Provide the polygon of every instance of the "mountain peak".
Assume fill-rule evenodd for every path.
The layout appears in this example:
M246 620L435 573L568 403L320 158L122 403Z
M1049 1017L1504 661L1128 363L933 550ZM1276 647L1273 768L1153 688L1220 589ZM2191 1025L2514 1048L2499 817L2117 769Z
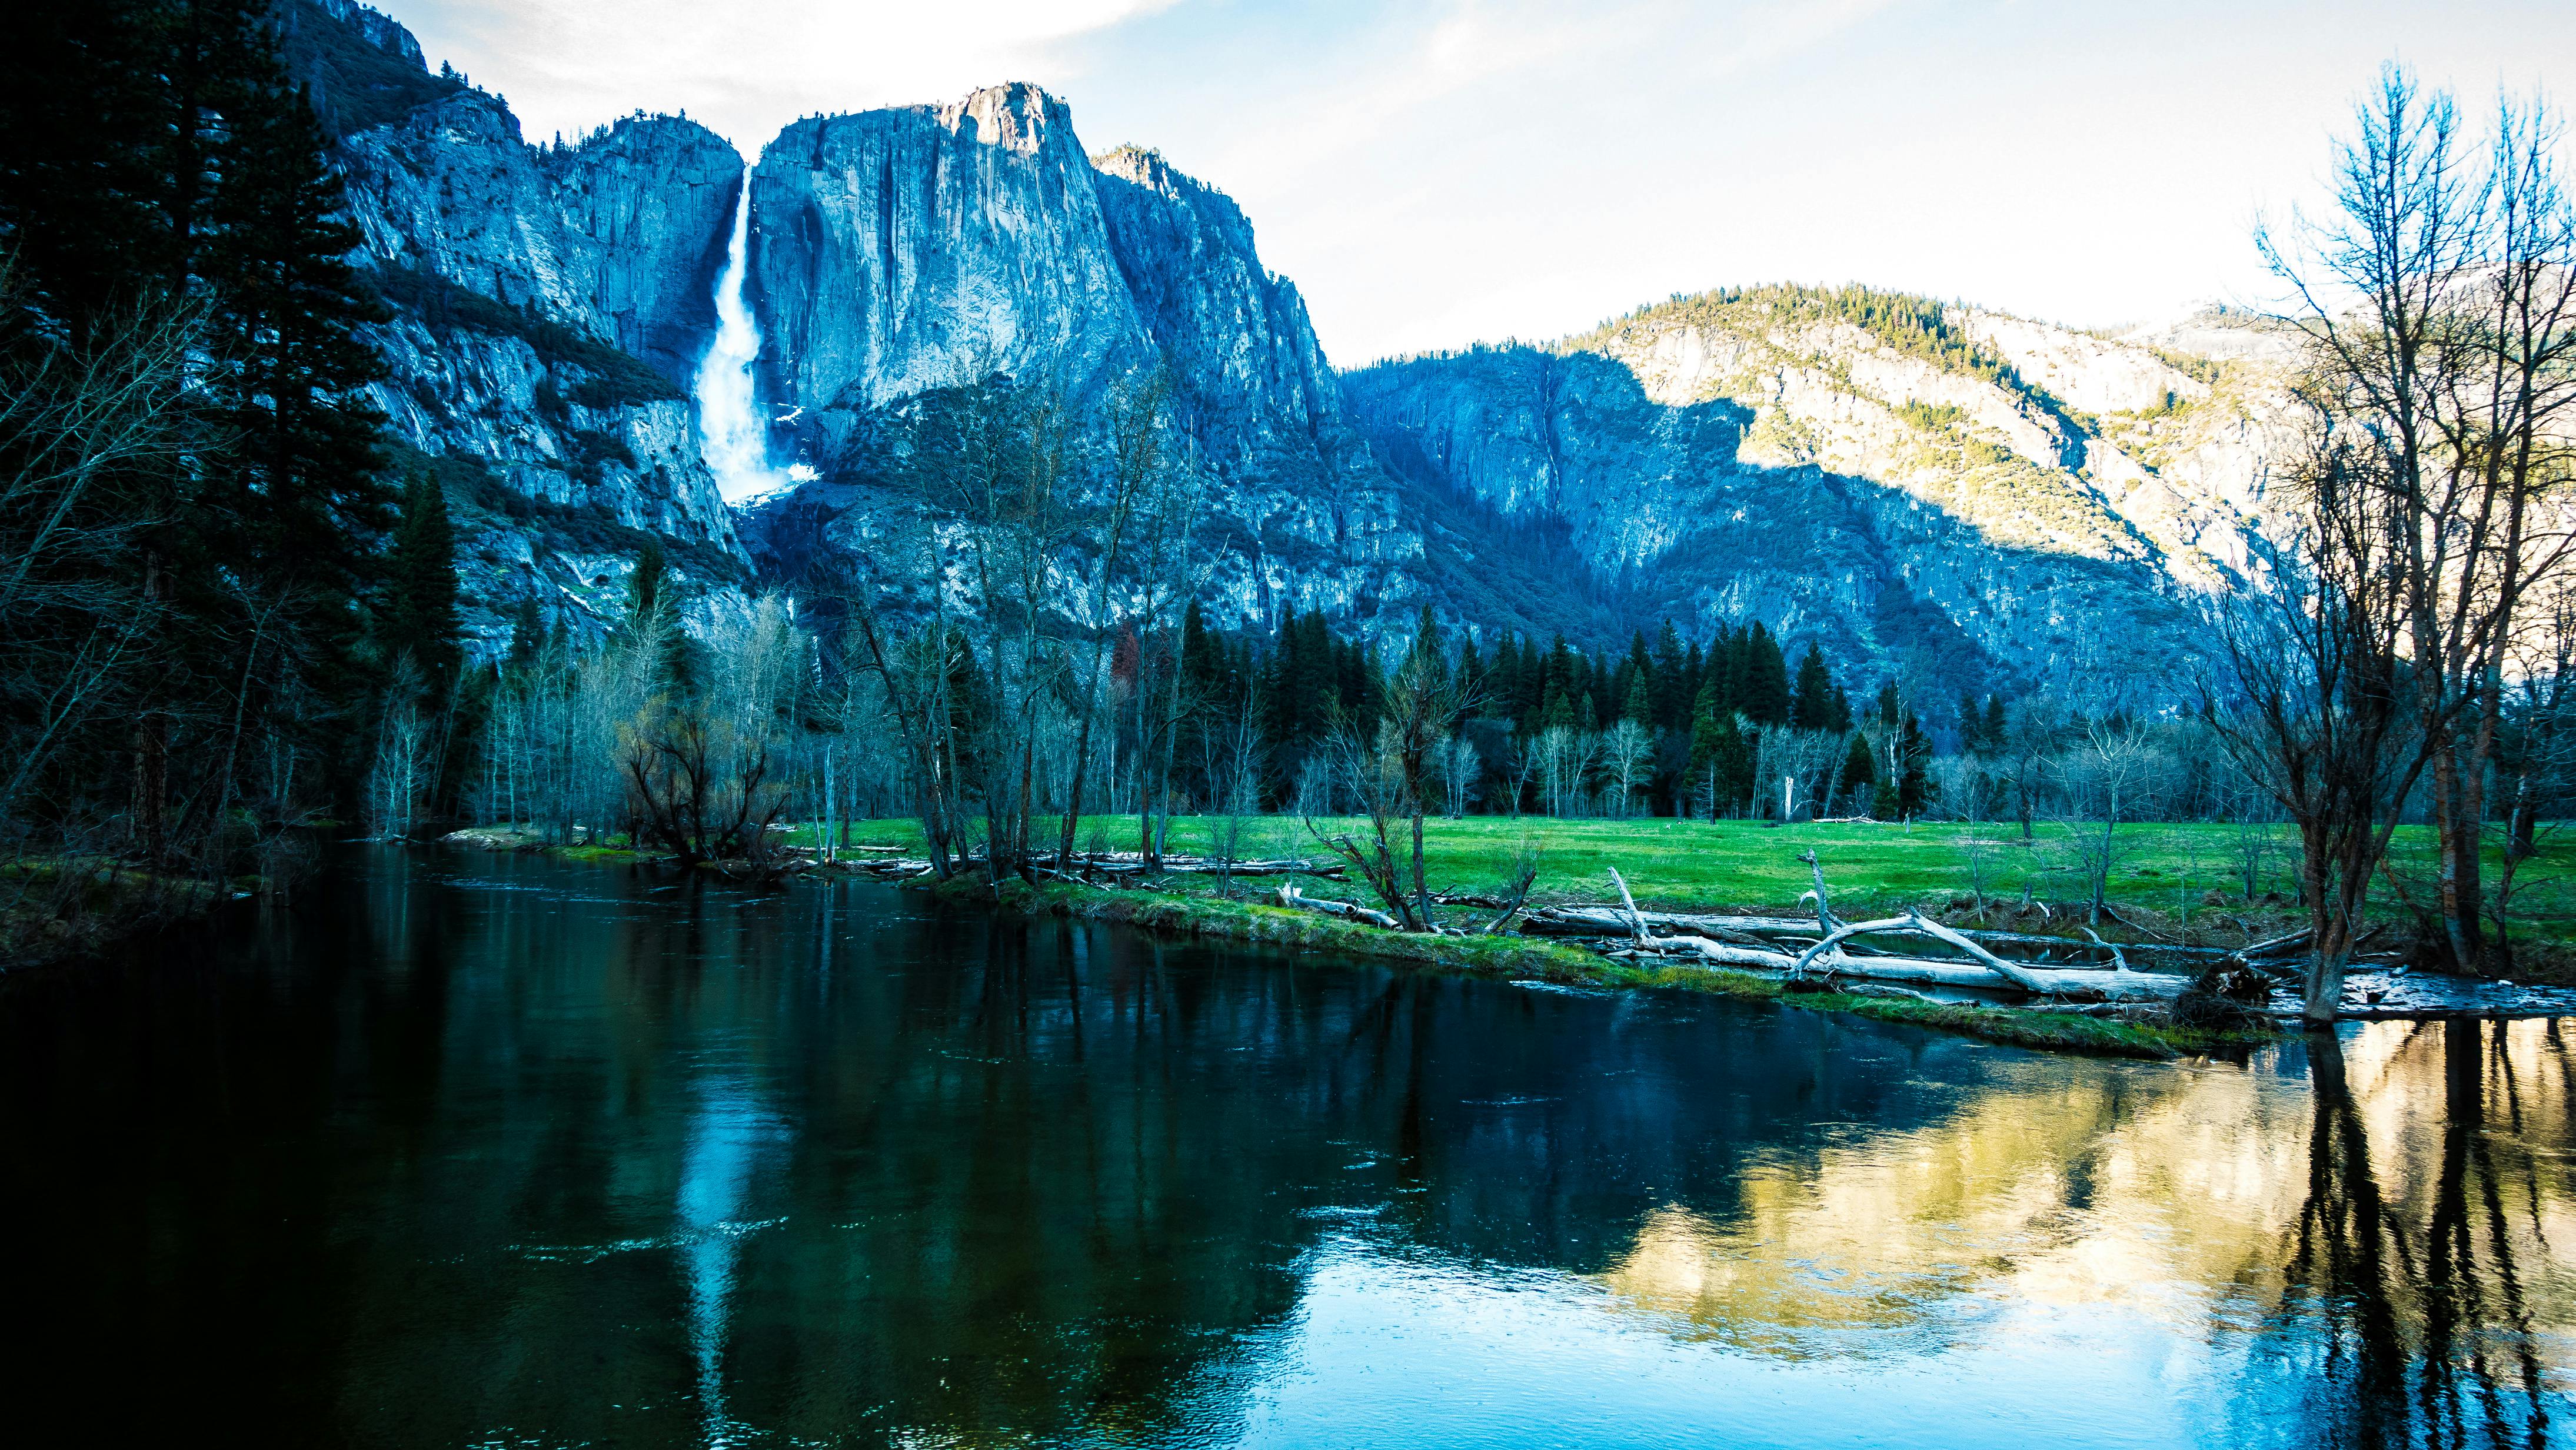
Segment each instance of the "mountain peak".
M1069 107L1036 85L1025 82L1010 82L973 91L963 100L936 108L941 123L953 132L972 135L975 139L1028 154L1036 154L1060 130L1068 139L1073 135Z

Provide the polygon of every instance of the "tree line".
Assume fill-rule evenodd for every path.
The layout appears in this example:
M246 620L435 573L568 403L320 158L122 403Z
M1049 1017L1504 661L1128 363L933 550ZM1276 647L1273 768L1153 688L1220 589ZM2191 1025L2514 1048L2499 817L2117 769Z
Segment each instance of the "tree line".
M399 491L378 445L383 420L365 397L382 368L361 332L385 313L347 259L358 244L312 108L288 72L267 0L42 0L17 9L0 63L0 581L0 848L121 853L152 872L221 874L265 867L294 840L279 825L347 813L359 804L388 681L405 673L432 697L452 688L459 663L452 622L408 595L418 582L386 567Z

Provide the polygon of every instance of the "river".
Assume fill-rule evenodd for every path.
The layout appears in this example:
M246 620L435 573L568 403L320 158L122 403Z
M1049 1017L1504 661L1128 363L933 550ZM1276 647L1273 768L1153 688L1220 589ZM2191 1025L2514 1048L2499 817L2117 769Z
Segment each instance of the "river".
M2371 1023L2232 1063L2149 1065L2053 1057L1933 1033L1682 993L1568 991L1156 940L1118 928L945 913L891 887L835 882L760 897L654 870L469 853L353 848L287 906L96 968L0 980L0 1215L14 1350L0 1360L9 1439L21 1446L253 1438L278 1445L2005 1446L2554 1443L2576 1410L2576 1203L2567 1022Z

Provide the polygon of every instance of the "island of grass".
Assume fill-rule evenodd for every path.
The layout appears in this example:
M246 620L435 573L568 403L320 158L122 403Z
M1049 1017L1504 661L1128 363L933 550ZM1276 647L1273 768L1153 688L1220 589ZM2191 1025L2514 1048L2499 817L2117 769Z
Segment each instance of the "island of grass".
M2276 1039L2279 1031L2261 1026L2219 1030L2068 1015L2014 1007L1832 991L1798 991L1795 984L1750 972L1698 966L1632 966L1562 943L1509 935L1458 936L1395 932L1254 900L1233 900L1199 892L1115 890L1069 882L990 881L968 873L934 887L941 899L962 905L989 905L1020 914L1119 922L1166 935L1247 942L1492 978L1573 986L1674 988L1925 1026L2019 1046L2094 1055L2163 1060L2228 1051Z

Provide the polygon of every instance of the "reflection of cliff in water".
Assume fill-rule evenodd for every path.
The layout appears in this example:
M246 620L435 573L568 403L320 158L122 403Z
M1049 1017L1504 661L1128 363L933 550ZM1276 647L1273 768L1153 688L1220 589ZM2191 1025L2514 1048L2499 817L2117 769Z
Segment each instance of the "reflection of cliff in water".
M2576 1283L2558 1246L2576 1242L2565 1164L2572 1068L2556 1023L2370 1023L2348 1037L2284 1049L2253 1068L2032 1070L2026 1083L2000 1079L1939 1121L1908 1130L1859 1132L1816 1153L1771 1152L1746 1166L1733 1203L1711 1210L1669 1205L1648 1216L1628 1252L1602 1277L1627 1306L1666 1318L1674 1333L1792 1357L1930 1349L2036 1307L2105 1306L2209 1330L2219 1351L2271 1360L2249 1369L2297 1375L2332 1389L2334 1425L2366 1443L2536 1425L2545 1396L2565 1396L2576 1335Z
M87 1438L179 1438L207 1404L295 1439L411 1443L930 1439L1225 1443L1305 1361L1319 1316L1371 1330L1408 1291L1458 1364L1496 1362L1493 1321L1441 1318L1446 1301L1547 1303L1526 1325L1573 1377L1616 1372L1639 1340L1691 1359L1674 1384L1735 1364L1848 1373L1983 1346L2051 1315L2147 1325L2145 1360L2182 1344L2227 1362L2197 1379L2191 1426L2309 1402L2355 1443L2527 1424L2535 1397L2566 1394L2569 1064L2549 1026L2366 1027L2329 1057L2293 1046L2252 1067L2148 1067L2036 1056L1935 1034L1683 994L1558 992L1165 945L1125 932L934 913L917 897L866 887L748 898L690 879L505 859L381 854L219 975L146 967L8 1001L0 1035L0 1158L22 1177L4 1212L33 1255L17 1298L57 1331L16 1366L32 1382L83 1383L103 1344L162 1367L163 1397L82 1404ZM1374 1375L1419 1373L1409 1345L1360 1336L1336 1351Z

